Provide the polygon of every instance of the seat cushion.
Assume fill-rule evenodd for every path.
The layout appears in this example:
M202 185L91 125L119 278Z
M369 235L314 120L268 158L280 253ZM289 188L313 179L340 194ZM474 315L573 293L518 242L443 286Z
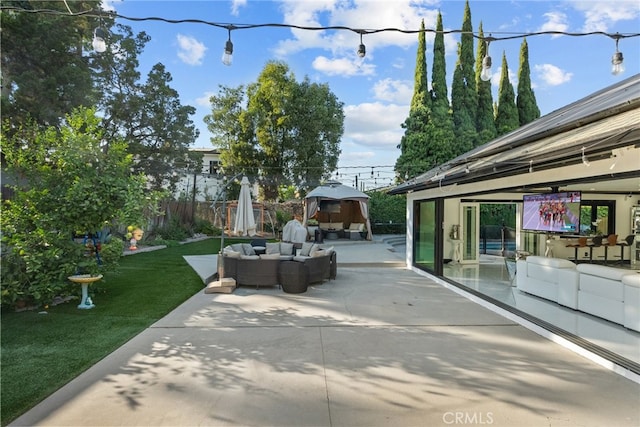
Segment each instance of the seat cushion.
M572 262L565 259L544 257L538 256L529 256L525 259L527 263L557 268L574 268L577 266Z
M623 277L632 273L628 270L605 266L592 264L585 264L580 264L576 267L579 272L583 274L587 274L597 276L616 281L620 281Z

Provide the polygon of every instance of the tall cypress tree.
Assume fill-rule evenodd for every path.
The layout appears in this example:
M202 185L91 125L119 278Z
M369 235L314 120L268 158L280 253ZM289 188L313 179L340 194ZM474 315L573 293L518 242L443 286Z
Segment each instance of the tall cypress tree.
M519 61L518 82L518 89L516 102L520 126L528 123L540 117L540 111L537 105L535 95L531 87L530 70L528 54L528 45L525 37L521 45Z
M436 33L434 41L434 55L432 69L431 110L431 120L427 131L428 151L427 156L431 165L436 166L449 160L455 157L458 153L455 148L455 136L446 80L446 73L445 50L442 15L438 13L436 29Z
M395 171L400 180L412 178L428 170L427 153L427 138L426 129L430 121L430 98L428 90L428 85L426 55L426 42L424 21L422 21L419 35L415 73L414 90L408 117L401 126L406 130L399 145L401 152L396 162Z
M498 135L503 135L519 127L518 113L515 101L515 95L513 87L509 80L509 72L505 53L503 51L502 64L502 68L498 98L498 104L495 124Z
M470 7L466 0L462 28L461 40L458 46L458 58L454 72L452 86L452 104L454 128L457 143L456 150L459 155L468 151L476 145L477 135L476 127L477 105L477 96L475 80L473 45L473 38Z
M479 34L478 47L476 61L476 79L478 98L478 105L476 127L478 134L478 146L493 139L496 137L496 131L493 110L493 102L491 86L491 81L483 81L480 77L482 70L482 65L483 59L487 54L487 47L484 37L482 21L479 26Z

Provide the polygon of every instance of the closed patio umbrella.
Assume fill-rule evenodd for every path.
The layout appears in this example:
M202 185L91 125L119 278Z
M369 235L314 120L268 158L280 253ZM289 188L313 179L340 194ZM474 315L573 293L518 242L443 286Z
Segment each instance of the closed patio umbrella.
M254 236L256 233L256 227L250 191L250 184L248 179L245 175L242 179L235 221L234 234L240 236Z

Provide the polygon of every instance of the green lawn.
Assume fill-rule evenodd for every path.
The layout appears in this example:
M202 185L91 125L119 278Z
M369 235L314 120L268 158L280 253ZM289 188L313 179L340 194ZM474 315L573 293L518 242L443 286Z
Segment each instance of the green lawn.
M174 247L122 257L119 272L106 275L96 288L92 298L97 307L90 310L77 310L79 298L60 305L49 307L46 314L41 314L37 311L13 312L3 312L1 326L1 426L6 425L123 344L204 288L204 283L183 258L183 255L215 254L219 251L220 239L209 239Z

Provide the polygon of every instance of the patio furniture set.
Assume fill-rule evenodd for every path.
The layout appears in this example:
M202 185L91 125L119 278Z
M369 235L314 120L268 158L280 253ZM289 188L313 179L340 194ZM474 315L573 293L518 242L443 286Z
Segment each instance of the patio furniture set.
M265 243L264 246L245 243L235 243L224 248L223 253L224 278L234 278L237 286L256 286L257 290L261 286L281 286L284 292L291 293L301 293L306 292L310 284L319 283L336 278L337 272L337 259L335 251L331 248L322 249L318 244L311 242L306 242L299 245L285 242Z

